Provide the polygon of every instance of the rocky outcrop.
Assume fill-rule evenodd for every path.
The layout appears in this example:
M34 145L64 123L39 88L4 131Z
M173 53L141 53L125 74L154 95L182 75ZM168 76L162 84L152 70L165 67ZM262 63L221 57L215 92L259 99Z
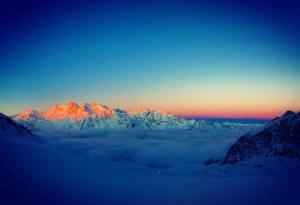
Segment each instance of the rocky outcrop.
M254 133L247 134L239 138L236 143L230 147L222 163L223 164L234 164L238 162L244 161L253 157L261 156L265 157L276 156L282 156L286 157L293 158L300 160L300 112L296 113L288 110L285 114L280 117L276 118L270 122L261 130Z
M12 120L12 119L5 115L1 113L0 114L0 136L33 136L32 132L22 125L18 124Z

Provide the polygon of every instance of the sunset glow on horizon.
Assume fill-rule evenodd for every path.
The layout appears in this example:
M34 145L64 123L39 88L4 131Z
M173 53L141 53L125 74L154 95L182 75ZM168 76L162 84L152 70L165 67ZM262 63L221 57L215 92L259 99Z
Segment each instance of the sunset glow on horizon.
M0 69L1 73L0 90L0 111L8 115L13 115L27 108L42 110L52 106L57 103L66 103L72 101L79 103L96 101L113 108L121 108L129 111L145 108L155 108L185 117L222 118L257 118L270 119L282 114L287 110L300 111L300 44L299 17L292 7L284 8L280 5L264 5L250 7L241 4L217 5L194 1L182 2L123 3L118 1L114 3L99 3L93 4L63 1L54 8L50 2L31 1L17 6L8 2L3 7L6 12L0 14L2 26L0 40Z

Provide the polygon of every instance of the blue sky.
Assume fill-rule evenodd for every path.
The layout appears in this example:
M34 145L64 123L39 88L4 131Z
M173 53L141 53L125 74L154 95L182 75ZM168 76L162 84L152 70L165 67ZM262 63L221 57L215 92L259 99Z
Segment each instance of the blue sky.
M82 3L78 1L46 1L42 3L38 1L4 1L1 14L0 65L2 79L0 83L0 111L9 114L16 113L27 107L45 108L55 103L72 101L83 102L96 101L114 107L120 107L131 110L147 107L157 108L183 115L193 116L240 117L271 117L287 109L299 109L300 96L299 41L300 36L299 5L289 1L279 3L259 2L232 4L221 2L217 4L187 1L159 1L155 2L135 1L94 2Z

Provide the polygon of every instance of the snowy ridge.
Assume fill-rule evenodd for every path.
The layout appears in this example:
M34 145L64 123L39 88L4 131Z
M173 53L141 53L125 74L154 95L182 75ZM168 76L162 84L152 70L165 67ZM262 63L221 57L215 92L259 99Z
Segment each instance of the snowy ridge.
M121 109L113 109L95 102L91 103L86 103L79 105L74 102L71 102L64 105L57 104L54 106L42 112L32 109L23 111L13 117L14 120L32 130L51 130L55 129L70 130L102 129L105 128L135 128L158 129L217 129L239 129L255 127L259 127L262 125L254 125L224 122L225 123L215 122L211 122L203 120L188 120L184 118L165 112L159 110L145 109L133 112L128 112Z
M20 125L15 122L8 117L1 113L0 114L0 136L31 136L33 135L30 130L29 130L25 127L22 125Z
M244 135L238 139L238 140L234 145L230 147L223 161L223 164L233 164L251 159L257 157L267 158L270 157L285 157L294 158L300 160L300 112L296 113L288 110L285 114L270 121L262 130Z

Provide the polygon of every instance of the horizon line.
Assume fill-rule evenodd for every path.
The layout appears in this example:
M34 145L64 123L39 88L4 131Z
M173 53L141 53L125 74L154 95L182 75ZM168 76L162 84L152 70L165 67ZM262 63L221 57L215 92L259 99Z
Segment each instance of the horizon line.
M224 115L222 115L222 110L219 115L218 113L214 112L210 114L206 112L207 113L200 113L199 114L200 110L193 113L190 112L186 113L177 110L177 111L165 109L150 107L152 106L141 109L139 108L135 109L121 108L117 106L118 107L111 107L93 100L87 104L96 103L102 106L107 106L108 108L115 109L121 109L127 111L125 112L130 112L139 111L144 109L148 109L156 111L157 110L161 111L166 112L173 115L185 118L195 119L229 119L250 120L271 120L282 115L287 111L289 110L293 110L295 113L294 109L286 109L285 111L280 111L278 110L273 112L263 113L256 113L242 112L238 113L233 111L232 113L227 111L231 110L229 109L224 113L224 110L223 113ZM30 107L32 108L26 108L21 110L20 112L14 113L7 112L6 116L13 116L22 112L31 109L36 110L39 112L43 112L38 108L34 108ZM86 102L82 103L78 103L74 101L69 101L65 103L53 103L55 104L49 106L47 109L54 107L52 106L61 105L67 105L71 103L74 103L78 105L82 105L86 103ZM5 110L1 112L5 113Z

